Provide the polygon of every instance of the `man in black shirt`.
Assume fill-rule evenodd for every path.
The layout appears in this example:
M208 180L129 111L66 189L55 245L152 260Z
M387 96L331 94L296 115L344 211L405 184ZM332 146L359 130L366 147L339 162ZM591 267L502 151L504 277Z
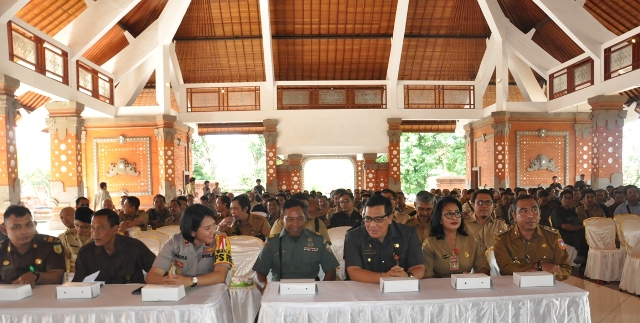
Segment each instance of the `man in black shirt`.
M578 252L578 258L573 262L578 263L584 263L588 254L588 247L585 236L585 230L581 218L572 207L573 203L573 191L566 190L561 193L561 201L562 205L554 210L551 217L553 227L559 231L561 236L565 243L574 247Z
M423 276L425 268L421 245L415 227L397 223L393 221L393 208L390 200L380 195L375 195L368 199L365 208L364 225L350 231L345 235L344 251L345 266L349 279L362 282L377 283L381 277L414 277L420 280Z
M346 192L340 195L339 200L339 207L341 211L334 214L333 215L330 220L330 224L328 228L343 226L351 226L353 229L361 225L362 218L358 211L354 207L353 194Z

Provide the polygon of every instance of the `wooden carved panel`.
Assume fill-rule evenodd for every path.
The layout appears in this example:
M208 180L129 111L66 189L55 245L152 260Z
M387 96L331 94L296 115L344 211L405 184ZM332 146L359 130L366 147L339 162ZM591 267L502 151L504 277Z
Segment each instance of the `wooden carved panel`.
M152 195L151 166L150 137L136 137L130 138L124 137L124 141L122 138L102 138L94 139L93 144L95 162L94 165L94 184L96 188L101 181L107 182L109 189L113 196L118 196L120 191L126 190L129 196L137 196ZM116 164L120 158L126 158L129 163L135 163L137 172L140 172L139 176L121 175L110 177L106 176L111 164Z
M518 131L516 137L516 165L517 169L516 184L519 187L536 187L542 184L545 188L551 182L551 178L555 175L564 180L565 183L569 183L569 132L554 132ZM531 171L526 170L531 166L531 161L536 159L541 155L546 155L549 159L553 159L558 170L554 172L547 169L542 169Z

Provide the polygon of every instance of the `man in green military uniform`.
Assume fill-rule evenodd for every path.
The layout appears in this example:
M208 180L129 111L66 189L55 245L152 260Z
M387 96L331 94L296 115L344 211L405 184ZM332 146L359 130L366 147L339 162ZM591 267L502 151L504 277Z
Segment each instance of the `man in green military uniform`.
M317 277L320 265L325 273L324 281L334 281L336 277L336 268L340 265L332 252L330 243L320 235L305 228L307 207L301 200L291 199L286 201L282 207L283 211L282 217L284 229L279 235L270 235L259 255L252 269L257 272L259 288L264 289L267 283L266 278L271 270L273 282L283 279L301 279L305 278L312 279Z
M11 206L4 212L4 224L0 225L0 230L9 237L0 243L0 283L9 284L15 283L20 284L29 284L33 286L37 284L60 284L65 270L65 261L63 253L63 248L58 238L36 233L35 224L29 209L21 206Z
M92 241L91 236L91 219L94 211L87 207L80 207L74 211L74 230L68 230L59 235L64 251L65 258L68 262L69 268L69 272L75 272L75 264L80 248L84 245Z
M546 271L555 275L558 280L564 280L568 278L571 272L571 267L569 263L569 256L566 250L566 244L556 229L538 225L539 219L539 207L533 196L525 195L517 198L512 204L515 211L515 224L508 230L498 233L495 237L494 251L496 260L502 275L511 275L515 272L538 271Z

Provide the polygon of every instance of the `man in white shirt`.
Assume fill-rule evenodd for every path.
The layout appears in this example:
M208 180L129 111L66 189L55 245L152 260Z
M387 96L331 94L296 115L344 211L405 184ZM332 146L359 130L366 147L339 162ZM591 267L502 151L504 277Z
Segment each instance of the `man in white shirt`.
M107 190L107 183L105 182L101 182L99 186L100 186L100 191L95 194L94 201L93 210L98 210L102 208L102 202L107 199L111 200L111 196Z

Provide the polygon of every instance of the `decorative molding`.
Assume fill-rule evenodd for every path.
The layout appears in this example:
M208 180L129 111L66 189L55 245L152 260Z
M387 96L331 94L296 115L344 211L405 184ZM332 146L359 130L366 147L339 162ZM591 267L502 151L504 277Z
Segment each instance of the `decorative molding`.
M86 143L87 133L86 129L85 131L84 129L81 133L81 143L84 144Z
M490 134L488 135L484 133L480 136L481 137L475 139L474 141L477 142L481 141L484 142L488 139L494 138L494 134Z
M540 132L532 131L517 131L516 134L516 187L522 187L520 179L521 171L520 173L521 157L521 136L531 136L540 135ZM569 149L569 140L570 134L568 131L564 132L559 132L554 131L550 132L546 132L546 136L564 136L565 152L565 183L570 183L569 174L570 170Z
M66 139L67 133L76 134L76 135L81 134L83 123L82 118L78 117L56 117L44 119L48 128L48 132L52 135L57 132L59 140L63 140Z
M147 165L146 178L147 185L144 186L148 189L145 191L139 191L127 192L128 195L139 196L152 195L151 159L150 144L150 137L129 137L126 142L135 142L140 141L144 143L146 147L146 152L145 152ZM114 138L97 138L93 140L93 144L94 168L94 187L99 187L99 173L98 165L100 164L98 160L98 145L101 143L115 143L119 142L119 138L118 137Z
M591 136L592 126L591 124L575 124L574 127L576 136L581 136L585 139L587 139Z
M158 141L158 142L162 142L166 140L166 141L171 142L175 140L175 138L177 131L176 129L168 128L156 128L155 130L154 128L154 133Z
M140 173L136 171L136 163L130 163L124 158L120 158L116 164L110 163L110 168L106 175L108 177L113 177L119 175L128 175L136 177L140 175Z
M313 156L311 157L307 157L302 161L301 166L301 172L300 174L301 178L300 182L301 186L301 191L304 190L304 167L307 162L311 160L321 159L347 159L352 163L353 167L354 177L353 182L354 186L353 187L354 189L358 187L357 184L358 178L356 157L352 156Z
M546 155L542 154L543 155L539 155L536 159L531 159L530 162L531 163L529 168L527 168L527 171L532 172L538 170L548 170L554 172L555 172L559 169L555 166L555 160L553 159L549 159Z
M616 127L623 128L626 115L628 111L626 110L596 110L591 113L589 117L592 122L592 130L596 130L597 127L602 127L606 126L608 130L613 131Z
M124 135L120 135L118 138L118 142L121 146L122 145L126 143L126 137Z
M397 144L400 142L400 138L402 134L402 130L388 130L387 133L389 137L389 142L392 144Z
M174 144L178 146L187 147L187 142L182 140L181 138L177 138L174 140Z
M278 135L277 131L273 131L269 132L270 131L264 131L263 134L265 141L266 146L272 146L277 144L277 139Z
M494 131L494 135L497 136L509 136L511 125L510 123L500 123L498 124L491 124L491 126Z

